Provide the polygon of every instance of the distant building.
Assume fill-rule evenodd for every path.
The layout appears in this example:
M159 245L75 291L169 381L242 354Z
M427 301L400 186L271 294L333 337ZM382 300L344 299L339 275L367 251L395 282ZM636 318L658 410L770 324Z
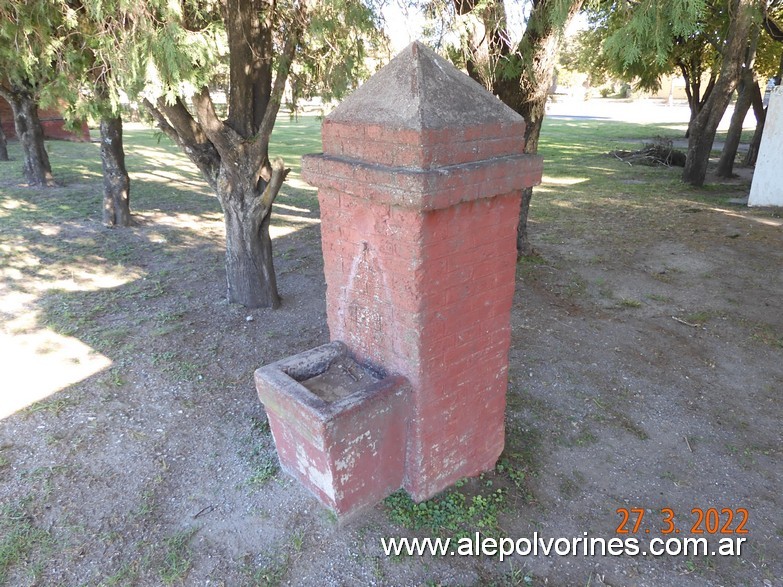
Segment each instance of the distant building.
M45 110L41 109L39 115L45 138L50 139L56 139L85 142L90 142L90 133L86 122L82 123L80 131L75 133L65 129L65 122L63 116L58 110L52 109ZM12 139L16 137L12 107L0 96L0 119L4 133L8 139Z

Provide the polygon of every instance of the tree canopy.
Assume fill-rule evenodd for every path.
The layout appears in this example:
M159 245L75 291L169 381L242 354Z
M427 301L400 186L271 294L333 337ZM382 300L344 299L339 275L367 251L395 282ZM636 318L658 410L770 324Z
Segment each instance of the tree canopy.
M61 58L65 43L62 33L72 24L61 11L53 10L49 0L32 0L28 2L0 0L0 95L12 106L16 131L24 152L24 173L29 184L49 186L54 184L48 156L43 141L43 133L38 116L38 104L50 105L72 89L68 81L58 74L56 64Z

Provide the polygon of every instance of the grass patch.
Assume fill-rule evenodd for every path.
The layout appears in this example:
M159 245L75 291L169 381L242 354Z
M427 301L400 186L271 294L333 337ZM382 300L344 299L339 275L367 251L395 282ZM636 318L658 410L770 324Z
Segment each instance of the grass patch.
M291 556L287 553L256 568L251 562L245 562L242 568L243 573L247 579L246 585L254 587L273 587L281 584L290 569L291 561Z
M497 488L484 494L479 493L471 495L462 490L469 481L464 480L455 484L455 488L447 491L429 500L416 504L405 491L400 490L388 497L384 502L389 517L392 522L412 530L421 530L440 535L449 535L459 538L472 535L476 530L491 535L499 534L498 513L505 505L505 491Z
M258 456L260 462L253 471L248 481L250 485L258 487L263 485L276 476L279 471L279 465L276 454L271 452L266 452Z
M11 570L20 564L26 566L34 577L40 574L42 570L42 561L46 559L46 552L52 544L52 538L49 532L36 526L32 517L24 505L4 506L0 511L0 584L7 584Z
M756 341L773 348L783 348L783 335L776 331L771 327L767 325L761 325L751 336L751 338Z
M617 305L622 308L641 308L643 304L639 301L635 299L627 298L623 298L618 301Z
M101 587L113 587L137 584L139 573L139 565L137 560L132 562L124 563L115 573L103 579L100 583Z
M501 456L494 471L472 478L460 480L452 487L431 499L416 504L405 491L401 490L384 499L384 506L391 522L414 531L423 530L430 534L460 538L473 535L476 530L487 536L498 536L502 533L499 524L499 515L507 508L509 495L519 495L526 501L532 500L527 484L531 474L535 474L536 452L541 442L537 431L530 431L509 429L507 436L507 449Z
M159 576L164 585L171 585L183 581L192 565L189 543L194 534L198 531L195 527L178 532L172 536L168 537L163 541L162 545L164 552L162 563L159 572Z
M701 326L708 322L714 315L714 313L710 311L704 310L687 314L684 319L689 323Z
M49 414L55 417L60 416L65 410L78 404L78 399L70 395L58 395L54 397L43 400L24 408L23 413L28 416L39 413Z

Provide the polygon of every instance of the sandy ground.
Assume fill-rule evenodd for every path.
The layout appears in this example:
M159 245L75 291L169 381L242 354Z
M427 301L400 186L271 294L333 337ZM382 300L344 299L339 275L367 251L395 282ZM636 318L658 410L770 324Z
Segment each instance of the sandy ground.
M618 188L610 199L591 201L589 186L573 186L567 199L555 184L542 194L558 213L531 218L531 231L541 258L518 266L507 412L508 457L521 474L518 488L499 472L469 482L462 490L470 495L506 491L495 532L512 538L615 537L622 519L617 509L642 509L646 518L637 535L645 551L666 527L667 507L683 537L700 528L695 510L717 508L723 530L735 532L745 516L748 535L706 533L712 549L721 537L748 539L738 556L515 556L503 562L491 557L384 556L381 537L433 535L428 529L412 530L394 523L383 504L344 528L305 491L276 468L273 442L251 379L256 367L327 342L319 228L312 211L278 208L303 220L275 241L283 308L249 311L224 302L220 211L197 216L149 211L139 216L136 229L110 234L88 219L55 226L31 225L5 242L16 246L13 259L36 258L36 263L7 263L2 278L4 413L0 422L0 551L18 554L0 574L8 585L446 585L783 586L783 452L781 393L783 386L783 222L778 211L727 206L716 196L679 189L652 197L645 193L643 172L597 157L594 165L614 168ZM45 263L53 248L92 243L112 252L113 263L91 258L61 266ZM740 180L725 189L740 195L748 186Z

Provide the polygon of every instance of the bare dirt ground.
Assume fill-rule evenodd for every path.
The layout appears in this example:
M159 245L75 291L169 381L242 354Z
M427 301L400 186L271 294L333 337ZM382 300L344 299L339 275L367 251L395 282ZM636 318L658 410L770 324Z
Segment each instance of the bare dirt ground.
M513 557L501 563L490 557L383 556L382 536L428 536L434 532L400 527L382 504L342 529L309 494L277 469L272 439L251 379L255 368L328 341L317 213L295 205L277 209L297 228L276 238L277 271L284 301L281 310L248 310L225 303L221 221L216 202L200 213L151 209L137 215L138 226L126 231L101 229L92 218L33 224L5 239L2 300L4 348L2 393L11 398L78 365L95 365L91 376L73 381L24 409L14 409L0 420L0 549L9 563L0 573L7 585L597 585L628 586L783 585L783 436L781 432L783 376L783 220L778 212L727 206L717 197L679 187L650 194L643 174L670 174L657 187L676 184L676 171L632 169L596 158L614 173L611 196L592 198L590 184L545 184L531 218L531 232L541 257L518 265L508 397L508 458L517 472L515 485L501 472L468 482L466 492L506 491L494 531L508 537L614 537L621 521L617 508L643 508L646 513L639 539L644 547L665 528L663 508L672 508L681 534L691 536L695 508L748 509L747 534L740 556ZM21 367L11 359L31 344L40 361ZM73 260L60 263L56 250L75 246ZM748 190L740 180L729 191ZM707 534L713 547L721 536Z

